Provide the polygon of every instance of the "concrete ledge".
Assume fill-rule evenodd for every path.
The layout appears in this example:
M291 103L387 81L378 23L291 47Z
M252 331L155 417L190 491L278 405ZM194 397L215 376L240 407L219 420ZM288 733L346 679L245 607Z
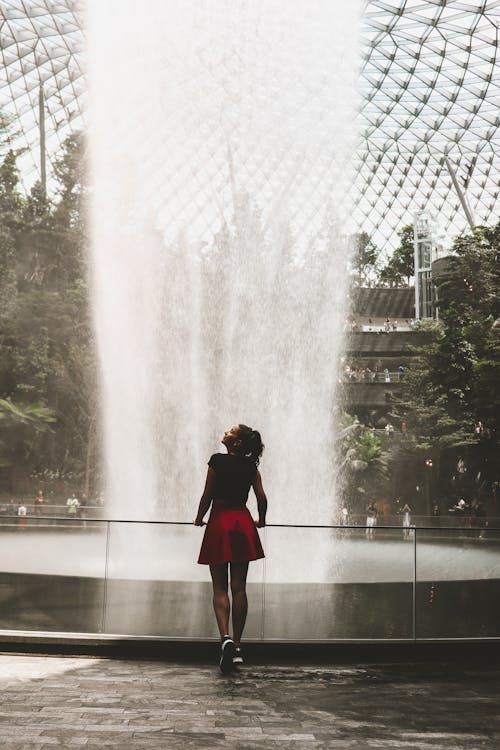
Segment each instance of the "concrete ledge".
M283 664L316 664L428 662L433 661L483 662L498 663L500 656L500 639L462 639L456 640L384 641L294 642L265 642L249 641L244 644L246 657L250 663ZM212 664L218 647L218 641L168 640L161 638L133 638L118 636L46 635L28 634L0 635L0 653L78 656L94 656L106 658L135 658L194 663Z

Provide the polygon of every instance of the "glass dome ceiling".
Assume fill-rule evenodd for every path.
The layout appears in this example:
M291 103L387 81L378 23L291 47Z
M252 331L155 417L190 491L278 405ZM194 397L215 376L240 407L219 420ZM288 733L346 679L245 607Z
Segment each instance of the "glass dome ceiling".
M83 127L82 113L85 107L86 87L83 68L85 43L82 27L82 5L72 0L6 0L0 4L0 47L2 58L0 73L0 112L11 120L12 146L17 149L27 149L18 161L25 186L29 186L40 176L39 145L39 101L40 83L43 87L44 97L47 160L49 164L58 154L61 144L70 133Z
M467 199L476 224L493 222L498 213L500 79L496 69L498 49L498 23L500 19L500 2L496 0L370 0L365 7L361 83L363 103L360 115L359 175L355 188L357 192L356 221L368 232L376 232L387 225L393 229L411 221L415 210L430 208L439 216L444 229L462 229L468 224L446 163L446 159Z
M495 222L499 205L499 164L500 80L496 69L500 0L366 0L363 6L361 88L362 100L359 116L359 143L356 155L356 178L350 194L351 231L366 230L380 246L394 243L397 230L413 220L414 212L426 208L436 214L444 231L458 232L468 226L463 198L476 224ZM0 112L12 117L13 144L17 148L28 147L19 161L26 186L30 186L39 174L39 147L38 114L40 84L43 84L47 157L50 166L67 134L83 127L86 93L84 62L83 3L78 0L5 0L0 8L0 45L3 65L0 75Z

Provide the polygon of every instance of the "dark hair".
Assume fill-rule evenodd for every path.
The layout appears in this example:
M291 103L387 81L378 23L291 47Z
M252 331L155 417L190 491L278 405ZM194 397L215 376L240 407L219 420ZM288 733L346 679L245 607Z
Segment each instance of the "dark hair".
M248 458L257 466L258 466L260 458L264 449L260 433L247 426L242 424L238 424L238 437L241 441L240 453Z

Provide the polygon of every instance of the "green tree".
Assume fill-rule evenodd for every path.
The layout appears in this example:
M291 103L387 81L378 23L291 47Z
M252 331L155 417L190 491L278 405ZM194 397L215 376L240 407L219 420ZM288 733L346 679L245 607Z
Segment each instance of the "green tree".
M408 439L406 447L422 456L431 452L438 452L448 448L466 446L474 441L471 415L464 402L467 393L471 375L469 352L457 335L447 339L446 332L442 326L427 324L425 328L427 343L414 348L410 366L406 369L400 392L394 392L392 410L399 421L407 421ZM458 347L454 350L453 343Z
M39 222L48 219L51 208L51 202L46 193L40 181L36 181L23 205L23 215L24 225L32 225L36 226Z
M54 171L59 184L59 201L56 207L55 214L58 223L68 227L72 226L78 228L82 235L84 231L84 221L82 213L82 204L85 194L86 183L85 178L86 172L84 139L81 133L73 133L65 140L63 153L55 163Z
M12 231L19 229L22 219L22 199L20 195L18 187L19 181L19 173L17 165L17 154L10 148L0 164L0 218L2 226Z
M15 242L11 231L0 225L0 298L1 302L0 309L0 326L2 321L9 320L14 313L15 309L17 294L17 283L15 265Z
M413 225L411 224L402 228L398 234L400 238L400 244L394 251L387 263L380 271L379 276L379 280L382 285L392 287L408 287L410 284L410 280L414 273L414 255L413 232Z
M25 198L19 193L16 154L8 150L0 166L0 289L3 301L0 323L0 394L4 399L3 417L0 414L0 439L4 447L4 466L10 464L11 470L4 469L1 479L6 487L11 477L28 474L35 470L60 476L70 473L81 482L81 488L88 491L98 473L96 360L88 306L85 229L83 200L85 195L82 139L77 133L66 141L56 167L59 189L54 197L48 198L38 182ZM51 429L41 429L50 424Z
M53 412L43 404L14 402L8 399L0 399L0 468L8 467L19 461L29 460L31 454L36 450L40 435L50 430L52 424L56 421Z
M351 236L351 251L353 278L354 284L359 287L366 286L372 286L376 280L377 262L379 255L379 251L369 234L365 232L362 232Z
M466 409L475 423L481 422L492 435L498 434L500 427L500 395L495 383L500 382L500 228L500 223L491 228L478 227L471 234L458 237L452 248L456 255L454 267L439 289L440 314L450 345L453 346L453 337L458 338L463 365L463 369L455 385Z
M404 378L401 394L394 401L394 410L408 425L406 448L421 459L429 452L438 463L442 458L455 463L458 456L467 455L478 471L488 474L489 482L498 481L497 461L500 412L500 396L497 388L500 377L500 272L499 267L500 229L498 225L492 228L481 227L455 241L447 275L439 288L439 324L426 325L428 342L414 350L414 356Z

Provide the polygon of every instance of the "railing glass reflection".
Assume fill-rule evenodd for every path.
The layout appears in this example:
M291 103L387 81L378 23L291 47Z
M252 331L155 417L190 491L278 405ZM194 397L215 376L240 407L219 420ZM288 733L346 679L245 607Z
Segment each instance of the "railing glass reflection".
M480 523L470 525L465 523L459 528L429 528L416 530L416 636L420 639L483 638L500 637L500 530Z
M194 639L217 638L217 630L212 608L212 589L208 567L196 564L201 540L201 530L189 524L110 522L110 529L105 617L106 632L119 634ZM263 563L258 561L251 564L248 579L248 593L251 604L245 635L250 638L260 639L262 635Z
M246 640L286 641L397 640L500 637L498 604L500 591L500 529L490 527L422 528L343 526L326 527L271 525L262 531L266 559L251 564L248 578L249 617L245 633ZM117 635L183 639L216 639L209 568L196 564L202 532L188 523L113 521L59 518L22 520L13 517L0 521L0 580L3 597L0 631Z
M309 641L321 641L351 639L413 639L413 565L414 555L412 538L404 538L400 529L382 528L373 530L362 527L325 528L303 527L267 527L266 532L265 596L265 639Z
M0 630L82 633L101 633L105 591L105 569L107 534L107 522L86 520L77 523L72 519L64 518L36 519L21 517L3 517L0 523L0 579L2 595L2 605L0 619Z

